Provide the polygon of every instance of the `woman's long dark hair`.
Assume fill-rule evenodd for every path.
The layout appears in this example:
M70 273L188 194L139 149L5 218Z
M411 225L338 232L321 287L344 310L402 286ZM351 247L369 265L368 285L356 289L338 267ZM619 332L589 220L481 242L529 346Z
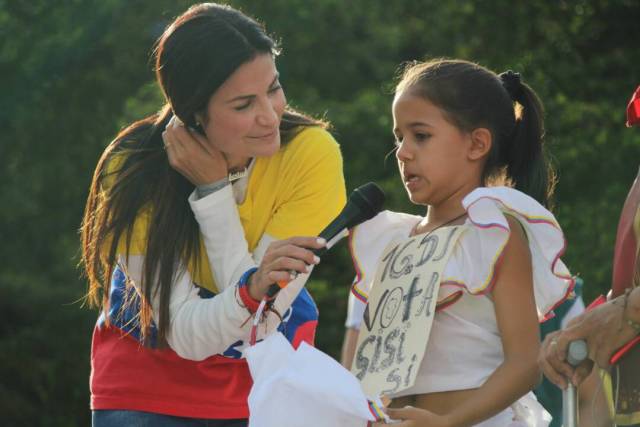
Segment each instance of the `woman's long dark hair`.
M462 60L437 59L432 61L410 63L405 68L395 91L411 90L436 105L455 126L464 131L471 131L480 127L488 128L492 135L492 145L483 172L483 185L493 182L509 183L519 190L530 195L545 206L549 206L556 179L544 148L544 132L543 107L538 97L530 87L521 81L519 74L509 71L499 75L477 64Z
M260 24L231 7L207 3L193 6L175 20L158 40L155 50L156 78L168 102L158 113L134 123L119 133L102 154L94 173L81 228L82 261L89 283L88 299L91 304L102 308L107 315L109 308L110 277L117 263L119 242L126 242L126 258L129 254L135 221L143 215L149 215L142 282L138 285L142 291L139 318L142 334L148 332L151 322L150 300L158 291L160 304L157 344L164 347L169 323L169 302L172 282L180 272L179 266L198 272L198 261L203 250L198 226L187 200L194 187L188 180L170 166L163 145L161 133L174 113L188 126L195 127L196 113L205 113L210 97L237 68L260 54L277 54L277 46ZM326 125L322 122L287 108L283 115L280 127L283 143L288 142L302 127Z

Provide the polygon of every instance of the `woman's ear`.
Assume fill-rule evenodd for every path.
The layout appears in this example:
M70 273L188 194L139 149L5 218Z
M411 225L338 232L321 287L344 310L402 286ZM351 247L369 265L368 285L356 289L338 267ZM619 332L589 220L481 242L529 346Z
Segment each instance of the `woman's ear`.
M194 118L197 125L203 126L203 121L204 117L203 113L199 112L195 112L197 113L194 113Z
M194 114L195 124L195 128L201 135L206 136L206 134L204 130L204 114L200 113L196 113Z
M469 147L468 156L469 160L478 160L483 158L488 155L492 145L492 134L488 129L484 128L477 128L472 131L470 135L471 139L471 143Z

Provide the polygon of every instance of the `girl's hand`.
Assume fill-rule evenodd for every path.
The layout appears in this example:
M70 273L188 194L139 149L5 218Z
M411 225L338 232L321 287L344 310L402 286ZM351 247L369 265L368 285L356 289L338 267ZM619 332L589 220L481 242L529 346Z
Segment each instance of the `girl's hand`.
M296 273L306 273L310 272L310 266L320 263L320 258L315 255L310 249L320 249L326 245L326 240L315 237L293 237L288 239L273 242L269 246L263 257L260 265L258 269L251 277L249 283L249 293L252 298L256 300L261 300L264 296L271 285L280 282L288 282L294 279Z
M417 408L410 406L406 406L403 408L385 408L385 412L391 419L398 420L402 420L402 422L397 424L393 424L394 427L451 427L452 425L449 420L448 417L439 415L424 409Z
M167 125L162 135L164 146L168 156L169 164L176 170L196 186L210 184L220 180L228 175L228 166L224 155L212 147L205 137L195 131L187 129L177 116L173 116Z

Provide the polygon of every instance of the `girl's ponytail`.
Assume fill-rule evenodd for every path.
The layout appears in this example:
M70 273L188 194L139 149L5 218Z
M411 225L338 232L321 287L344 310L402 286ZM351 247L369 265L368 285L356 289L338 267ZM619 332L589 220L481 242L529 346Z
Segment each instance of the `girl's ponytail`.
M515 188L529 195L548 208L555 184L555 175L550 165L544 145L544 132L543 107L541 101L533 90L521 81L519 74L509 70L499 75L504 87L516 105L516 119L515 126L510 136L502 148L501 159L505 167L506 174Z

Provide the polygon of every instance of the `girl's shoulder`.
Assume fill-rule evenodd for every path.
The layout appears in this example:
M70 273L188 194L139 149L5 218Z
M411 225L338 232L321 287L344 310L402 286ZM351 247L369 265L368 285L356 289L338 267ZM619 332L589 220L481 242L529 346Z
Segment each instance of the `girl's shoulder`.
M409 237L411 230L423 218L420 216L386 210L379 213L372 218L354 227L350 233L350 238L352 245L357 244L356 249L371 252L369 243L380 242L385 242L385 246L391 241L396 238L405 238Z
M463 203L468 215L467 228L461 237L449 263L443 283L443 288L462 288L470 294L479 295L490 293L496 281L504 251L512 231L508 216L514 219L521 226L528 243L532 263L534 291L539 317L543 318L557 305L571 294L575 281L560 258L564 254L566 247L566 239L554 215L531 197L519 191L506 187L483 187L475 190L464 198Z

